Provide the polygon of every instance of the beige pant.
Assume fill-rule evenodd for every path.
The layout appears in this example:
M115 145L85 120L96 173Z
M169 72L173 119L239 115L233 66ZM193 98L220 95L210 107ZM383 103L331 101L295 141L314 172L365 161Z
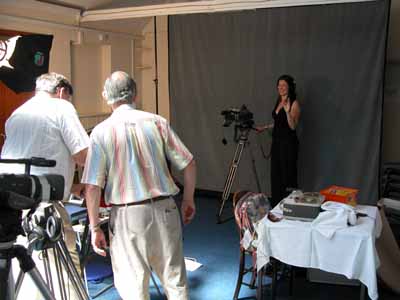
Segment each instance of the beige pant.
M60 203L55 202L54 206L62 221L63 225L63 238L73 262L79 274L81 274L79 255L76 246L76 234L73 229L69 216L63 205ZM43 299L43 297L30 277L26 274L24 278L18 298L19 299ZM61 298L57 276L57 273L54 261L53 250L48 250L51 272L55 295L57 300ZM79 299L70 280L68 280L68 273L63 271L67 298L71 300L75 300ZM43 260L43 255L41 251L33 251L32 257L43 279L45 279L45 276ZM14 277L15 279L19 271L19 266L15 258L13 261L13 269ZM19 235L17 243L27 246L27 239Z
M149 280L151 270L155 272L161 282L169 300L189 300L188 293L187 280L182 247L182 233L179 212L174 200L172 198L147 204L122 207L112 206L110 218L110 247L114 276L115 285L121 297L126 300L149 300Z

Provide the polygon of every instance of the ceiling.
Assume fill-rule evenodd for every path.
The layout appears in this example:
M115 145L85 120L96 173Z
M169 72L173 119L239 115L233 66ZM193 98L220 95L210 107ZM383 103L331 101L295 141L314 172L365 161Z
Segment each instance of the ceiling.
M94 29L107 32L120 33L132 35L141 35L142 31L146 24L150 21L150 17L144 17L142 18L119 19L111 20L105 20L82 23L82 27Z
M181 3L199 1L203 0L37 0L40 2L55 4L71 8L76 8L84 11L88 10L107 9L123 8L132 7L146 6L155 5L177 3Z
M145 25L150 21L153 16L160 15L166 15L181 14L197 12L211 13L221 11L249 9L254 9L262 7L287 6L345 2L372 1L370 0L37 0L37 2L48 3L75 9L80 16L79 21L80 26L104 31L136 35L141 33ZM400 0L391 0L391 7L389 33L389 42L388 47L389 56L393 59L400 60L400 55L398 49L400 49Z
M183 3L208 1L210 0L36 0L39 2L57 5L68 8L76 9L80 10L81 15L91 11L100 11L113 9L142 8L160 5L165 5ZM102 18L101 20L81 21L80 25L83 27L95 29L103 31L137 35L140 34L144 27L149 21L151 17L147 16L139 17L107 18Z

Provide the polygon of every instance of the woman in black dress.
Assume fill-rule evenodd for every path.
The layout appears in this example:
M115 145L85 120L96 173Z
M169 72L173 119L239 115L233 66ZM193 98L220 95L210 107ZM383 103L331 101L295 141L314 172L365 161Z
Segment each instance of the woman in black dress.
M296 132L296 127L298 123L300 115L300 106L296 94L296 85L292 76L288 75L283 75L278 78L277 83L278 98L272 114L274 123L256 128L260 132L268 129L272 129L271 164L271 191L272 201L271 205L274 206L289 194L288 188L298 188L297 177L298 139Z

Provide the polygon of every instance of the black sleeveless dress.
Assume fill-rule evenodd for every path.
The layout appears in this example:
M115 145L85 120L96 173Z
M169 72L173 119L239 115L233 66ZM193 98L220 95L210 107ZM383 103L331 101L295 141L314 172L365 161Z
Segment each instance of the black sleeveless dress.
M276 109L279 104L279 99L272 113L272 116L274 120L274 125L272 134L271 163L271 189L272 203L273 207L277 204L290 193L288 189L298 187L297 178L298 143L296 131L290 128L287 119L286 113L283 107L280 110L276 115ZM291 110L293 102L290 100Z

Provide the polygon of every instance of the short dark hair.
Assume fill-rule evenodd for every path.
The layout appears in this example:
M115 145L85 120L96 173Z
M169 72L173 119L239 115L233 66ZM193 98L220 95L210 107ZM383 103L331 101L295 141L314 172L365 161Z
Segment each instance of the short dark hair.
M61 88L65 88L72 97L73 93L73 89L71 84L68 79L64 76L60 74L53 72L49 73L48 73L40 75L36 80L36 86L35 90L38 91L42 91L47 92L51 94L55 94L57 93L57 89Z

